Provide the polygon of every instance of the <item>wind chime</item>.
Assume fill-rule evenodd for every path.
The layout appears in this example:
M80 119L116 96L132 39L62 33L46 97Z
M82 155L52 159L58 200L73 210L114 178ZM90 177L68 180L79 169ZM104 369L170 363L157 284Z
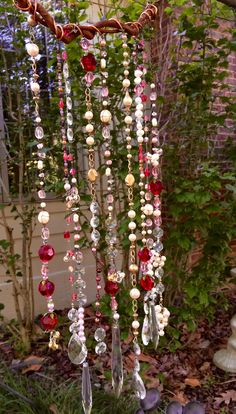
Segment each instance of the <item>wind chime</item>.
M163 246L161 240L163 235L161 213L161 201L160 196L163 189L161 179L160 160L162 153L159 140L156 101L157 97L155 82L148 85L146 81L147 69L143 55L143 43L139 39L134 44L133 51L129 46L128 37L132 36L137 39L144 26L156 19L157 7L149 4L136 22L122 23L116 19L104 20L94 25L82 26L75 24L57 25L54 19L39 2L31 0L14 0L15 7L29 13L28 22L32 39L26 45L27 52L31 58L32 68L32 81L30 85L35 106L35 135L37 142L38 195L41 209L37 218L42 227L42 244L39 249L42 279L39 285L39 292L46 298L47 312L41 317L41 327L50 334L49 348L58 349L57 341L60 335L56 329L58 318L54 310L53 294L55 287L49 277L49 264L55 253L49 241L50 232L48 227L49 217L46 203L44 133L40 116L40 95L39 76L37 72L37 58L40 48L35 44L34 27L39 23L50 28L58 40L68 44L80 35L83 56L80 62L84 71L85 97L84 117L86 121L84 136L87 148L88 160L87 180L91 197L89 222L91 239L91 249L95 259L96 267L95 277L96 281L95 324L96 355L107 353L106 332L102 324L100 305L102 287L101 282L103 266L98 256L98 247L100 238L99 225L99 206L97 194L96 135L93 119L93 85L96 71L100 71L101 106L100 119L102 135L104 142L105 174L107 178L107 193L105 205L107 213L106 232L108 272L105 285L105 292L109 295L112 314L112 385L117 397L121 393L123 382L123 371L119 321L119 309L116 297L125 274L116 268L116 234L118 225L115 215L114 174L112 166L111 141L112 114L109 107L109 97L107 63L106 34L120 33L123 53L123 114L127 156L127 174L125 178L128 204L129 258L129 279L131 283L129 294L133 313L132 329L133 337L133 349L135 356L133 371L133 389L137 398L144 399L147 392L139 373L140 333L143 345L148 345L151 340L156 348L168 322L169 312L163 305L163 269L166 258L162 254ZM68 313L71 337L68 347L68 354L72 363L82 366L82 401L84 412L88 414L92 408L92 390L87 359L88 351L86 344L85 307L87 302L86 291L86 270L83 264L83 255L81 248L80 200L74 142L71 86L69 68L66 52L58 41L57 52L57 65L62 154L64 166L64 184L66 204L66 217L64 231L66 250L64 261L68 265L69 279L71 286L71 308ZM138 159L139 168L139 181L140 211L136 211L134 166ZM100 50L98 58L90 49L90 41L94 36L98 37ZM140 330L139 303L143 300L144 320ZM130 83L130 63L132 58L134 63L134 86ZM137 254L137 239L140 235L142 245ZM141 213L141 225L137 224L136 217ZM150 90L145 95L145 88Z

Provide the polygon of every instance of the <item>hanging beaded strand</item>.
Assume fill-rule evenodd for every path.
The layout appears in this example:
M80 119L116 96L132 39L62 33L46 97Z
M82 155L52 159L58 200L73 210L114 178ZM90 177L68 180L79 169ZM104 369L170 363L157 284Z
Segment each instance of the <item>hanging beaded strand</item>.
M107 191L106 202L108 214L106 220L106 234L105 238L107 245L108 274L105 286L105 291L111 298L110 306L111 306L113 320L112 327L112 382L113 390L117 397L120 395L123 384L123 365L120 335L118 304L116 299L116 295L119 290L119 285L122 281L125 275L124 272L117 271L116 261L117 251L116 247L117 241L117 221L115 215L115 203L113 186L114 182L112 170L110 125L112 121L112 117L111 112L107 109L109 104L109 90L107 85L108 73L106 72L107 62L106 41L103 35L100 42L101 55L100 66L102 82L101 86L102 104L102 110L100 114L100 118L102 125L102 135L104 140L105 148L104 155L106 167L105 174L107 178ZM102 327L95 332L95 340L97 332L101 333Z
M46 204L45 179L44 162L46 155L44 148L43 137L44 139L44 131L41 124L41 119L39 111L40 90L40 86L38 82L39 74L38 76L37 69L36 58L39 54L39 49L35 42L34 34L31 27L30 31L31 35L31 42L26 44L26 49L32 61L33 79L30 85L31 90L33 94L33 98L35 105L35 136L38 141L37 148L37 153L38 159L37 164L39 184L38 197L39 197L41 210L38 215L38 220L42 227L41 235L43 242L38 252L41 263L41 273L42 279L39 284L38 289L41 295L45 297L47 301L48 312L42 316L40 322L42 327L46 332L50 332L50 336L49 347L52 349L58 349L57 341L60 335L58 331L54 331L59 319L54 311L54 303L52 298L55 288L55 284L48 279L49 268L48 267L48 262L53 259L55 252L53 247L48 243L50 232L47 226L49 219L49 213L46 209ZM34 25L32 21L31 25Z
M131 114L132 99L129 93L130 82L129 78L129 50L127 42L127 37L124 33L122 36L123 42L123 58L124 74L123 85L125 96L123 101L125 114L126 115L124 120L126 125L125 129L128 167L128 173L125 180L127 186L128 202L129 207L128 216L130 220L128 227L130 232L129 237L130 244L129 253L129 266L131 285L130 296L132 300L133 317L132 326L135 358L134 363L133 382L133 386L135 394L139 399L144 399L146 395L146 390L139 374L140 368L138 358L141 352L138 343L139 328L138 313L138 300L140 296L140 291L137 287L137 279L138 267L136 263L136 233L135 235L136 224L134 220L136 216L136 212L134 210L134 189L135 179L133 174L132 161L131 128L133 121Z

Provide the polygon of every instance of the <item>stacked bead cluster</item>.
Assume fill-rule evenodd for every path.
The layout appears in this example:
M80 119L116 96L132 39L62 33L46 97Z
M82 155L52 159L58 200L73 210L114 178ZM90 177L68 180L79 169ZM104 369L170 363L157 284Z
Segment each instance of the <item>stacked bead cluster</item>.
M47 304L48 312L42 316L41 321L42 328L46 331L51 333L49 346L56 350L58 346L56 342L59 336L59 333L54 331L58 321L58 317L54 311L54 303L52 297L55 288L54 283L48 279L48 275L49 271L48 266L48 262L53 259L55 252L53 247L48 243L50 232L47 226L49 219L49 213L46 209L45 177L44 162L46 157L46 153L44 150L44 142L43 144L44 133L39 112L40 86L38 82L39 75L37 73L36 59L39 54L39 47L34 43L27 43L26 48L27 52L32 59L33 79L30 85L31 90L33 94L33 98L35 105L35 136L38 142L37 145L37 153L38 159L37 164L39 184L38 197L39 197L41 210L38 215L38 221L42 226L41 235L43 242L38 252L42 264L41 267L41 271L42 279L39 284L38 289L41 295L47 299Z

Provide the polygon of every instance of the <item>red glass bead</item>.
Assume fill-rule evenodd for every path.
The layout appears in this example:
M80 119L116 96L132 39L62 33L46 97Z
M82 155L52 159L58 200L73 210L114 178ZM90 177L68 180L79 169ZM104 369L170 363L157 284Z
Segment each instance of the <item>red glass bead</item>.
M146 177L149 177L150 175L150 170L147 168L145 168L144 173Z
M54 330L58 322L58 317L53 311L52 313L48 313L42 316L40 320L40 323L42 327L42 329L46 331L47 332Z
M105 285L105 292L110 295L113 296L115 296L117 293L119 289L119 287L117 283L111 281L107 281Z
M95 71L96 67L96 60L93 54L91 53L86 54L88 55L83 56L81 60L81 64L83 68L86 72L91 72Z
M55 251L53 247L51 245L47 244L40 246L38 253L39 256L41 261L45 263L46 263L51 260L54 256L55 255Z
M60 99L59 104L59 108L62 109L64 108L64 103L63 99Z
M164 187L163 186L161 182L162 181L151 181L149 184L149 188L151 192L153 195L157 195L161 194L162 191Z
M42 280L39 284L38 289L41 295L43 296L50 297L54 293L55 287L54 283L48 280Z
M143 262L148 262L150 260L151 256L149 249L146 247L145 247L141 250L139 250L138 255L139 259Z
M65 239L69 239L70 237L70 232L69 231L65 231L64 233L64 237Z
M143 103L147 101L148 98L147 95L143 94L141 97Z
M154 282L153 280L150 276L146 275L147 276L142 277L140 281L140 284L142 288L146 291L147 291L151 290L154 286Z

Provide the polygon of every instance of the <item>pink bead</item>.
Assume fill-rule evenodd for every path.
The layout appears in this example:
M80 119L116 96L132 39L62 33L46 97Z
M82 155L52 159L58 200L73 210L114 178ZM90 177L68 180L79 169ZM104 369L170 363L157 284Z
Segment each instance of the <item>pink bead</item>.
M85 308L81 307L78 309L79 313L84 313L84 309Z
M72 294L72 299L73 301L77 299L77 294L75 293Z
M97 285L97 290L101 290L101 285Z
M71 168L70 170L70 174L73 175L77 174L76 173L76 169L75 168Z
M63 60L67 60L67 53L68 52L64 51L62 53L62 58Z
M75 242L76 241L80 240L80 235L79 234L75 234L74 237Z
M69 277L69 281L70 283L74 283L74 278L71 274Z

